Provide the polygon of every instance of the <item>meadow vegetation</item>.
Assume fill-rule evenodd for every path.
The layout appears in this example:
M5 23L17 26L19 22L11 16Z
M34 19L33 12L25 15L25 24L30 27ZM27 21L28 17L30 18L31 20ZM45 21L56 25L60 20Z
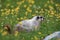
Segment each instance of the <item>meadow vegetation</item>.
M43 40L45 36L46 36L56 31L60 31L60 0L0 0L0 40ZM14 25L15 25L22 20L24 20L32 18L33 16L37 16L36 15L44 16L45 19L44 20L41 24L40 29L39 31L35 31L27 33L25 32L18 32L20 33L16 32L15 34L9 34L5 31L4 31L3 27L4 23L5 25L6 23L11 25L11 26L13 30ZM54 39L53 38L53 40L54 40Z

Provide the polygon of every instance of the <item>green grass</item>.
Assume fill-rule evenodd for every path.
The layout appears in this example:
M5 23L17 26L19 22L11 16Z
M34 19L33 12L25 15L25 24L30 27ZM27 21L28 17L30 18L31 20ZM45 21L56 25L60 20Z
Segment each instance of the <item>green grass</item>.
M0 0L0 40L43 40L45 36L46 37L48 35L56 31L60 31L60 5L59 5L60 3L59 3L59 0L56 1L56 0L34 0L33 2L31 1L31 2L28 2L28 0L26 0L24 1L24 0ZM41 16L44 16L45 19L44 19L44 21L41 23L40 30L39 31L33 31L33 32L26 33L26 32L19 32L18 36L15 36L14 34L7 34L7 35L2 36L2 33L3 31L1 32L1 30L3 30L3 25L9 23L11 25L12 28L14 27L14 25L16 25L17 23L20 22L21 20L29 19L32 18L33 16L35 16L35 15L41 15ZM34 7L34 4L36 7ZM39 32L42 34L39 34ZM17 2L19 3L17 4ZM38 12L36 12L37 10ZM25 8L24 5L25 5ZM22 2L23 1L23 2ZM32 2L32 3L31 2ZM40 8L39 8L40 7ZM13 10L13 11L12 11ZM54 40L54 39L53 40Z

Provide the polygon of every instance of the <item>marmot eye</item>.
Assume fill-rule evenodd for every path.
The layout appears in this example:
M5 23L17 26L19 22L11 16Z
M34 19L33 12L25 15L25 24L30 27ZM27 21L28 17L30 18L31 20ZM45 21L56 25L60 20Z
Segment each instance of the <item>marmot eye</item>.
M39 19L39 17L36 18Z
M44 17L39 17L42 18Z

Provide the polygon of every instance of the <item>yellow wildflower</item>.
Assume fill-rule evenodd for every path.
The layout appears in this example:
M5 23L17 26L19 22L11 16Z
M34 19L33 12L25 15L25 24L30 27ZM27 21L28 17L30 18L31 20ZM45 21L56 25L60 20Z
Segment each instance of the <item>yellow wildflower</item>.
M20 3L22 2L17 2L18 5L22 4Z
M49 8L52 9L53 9L53 6L49 5Z
M50 11L47 12L50 13Z
M38 10L34 11L37 13L38 13Z
M0 32L3 32L3 29L1 29Z
M20 20L18 17L17 20Z
M38 32L38 34L43 34L40 32Z
M55 6L58 6L58 4L55 4Z
M26 17L28 14L27 10L25 13Z
M20 8L19 6L15 8L15 10L17 13Z
M31 12L33 11L29 8L31 7L27 7L27 11L30 12Z
M28 7L26 6L28 5L24 5L24 8Z
M50 3L48 0L47 3Z
M33 37L30 39L33 40Z
M51 3L54 4L53 0L50 0Z
M56 14L52 12L51 15L52 15Z
M35 40L39 40L37 36L34 36Z
M15 7L13 6L12 4L11 8Z
M24 1L23 1L19 2L16 3L20 6L23 2L24 4Z
M31 7L33 5L31 4L28 6Z
M14 12L14 9L10 10L13 12Z
M6 13L2 12L1 16L4 16L5 14Z
M6 7L10 6L10 4L9 2L6 6L8 6Z
M28 18L26 17L25 15L24 20Z
M23 1L25 0L21 1L23 3L25 2Z
M40 37L43 39L45 37Z
M1 11L4 11L4 9L1 9Z
M32 4L36 3L34 2L36 1L31 1Z
M19 18L22 20L23 20L23 17Z
M34 4L36 2L33 0L28 0L29 3Z
M28 12L32 12L32 10L28 10Z
M60 18L60 16L57 16L57 18Z
M5 30L2 34L2 36L4 36L8 34Z
M54 11L50 11L51 13L49 14L54 15L55 15L55 12Z
M27 7L27 10L31 9L29 8L31 7Z
M18 31L15 31L15 36L18 36Z
M47 4L45 4L44 7L47 7Z
M20 24L22 25L22 22L17 23Z
M8 13L10 13L10 9L9 9L5 11Z
M32 16L36 16L36 14L32 14Z
M55 16L58 16L58 14L55 14Z

